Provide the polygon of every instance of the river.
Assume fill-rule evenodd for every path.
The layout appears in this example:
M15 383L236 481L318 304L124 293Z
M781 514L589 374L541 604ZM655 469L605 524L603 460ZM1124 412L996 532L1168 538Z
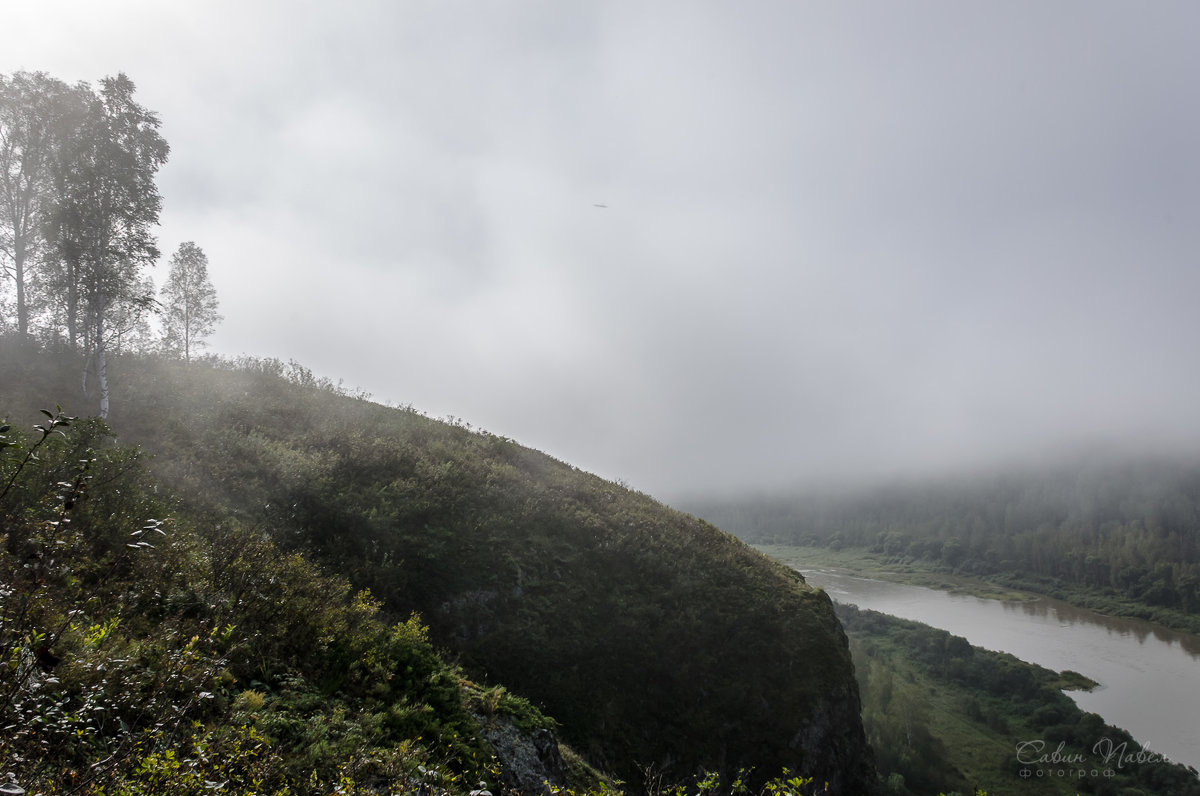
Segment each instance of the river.
M1107 722L1127 730L1144 746L1174 761L1200 769L1200 637L1167 629L1149 622L1109 617L1045 597L1030 601L999 601L855 576L842 570L799 568L808 582L825 590L833 600L927 624L963 637L976 646L1004 652L1056 671L1071 669L1101 684L1091 692L1067 692L1082 709L1099 714Z

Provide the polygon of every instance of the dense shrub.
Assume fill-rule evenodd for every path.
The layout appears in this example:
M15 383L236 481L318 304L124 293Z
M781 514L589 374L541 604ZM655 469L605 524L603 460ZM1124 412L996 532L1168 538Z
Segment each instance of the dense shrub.
M158 497L136 452L114 446L104 424L50 413L32 436L4 426L0 442L0 675L0 763L15 785L32 792L209 793L222 782L228 792L304 792L340 784L347 792L380 781L396 783L415 777L457 788L490 776L491 754L466 711L458 674L438 657L417 617L388 627L375 600L322 573L297 554L280 552L264 534L227 527L195 530Z

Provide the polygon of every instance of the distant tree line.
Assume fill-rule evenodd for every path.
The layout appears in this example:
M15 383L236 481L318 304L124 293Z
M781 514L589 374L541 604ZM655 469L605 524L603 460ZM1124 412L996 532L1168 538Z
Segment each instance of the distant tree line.
M1162 458L1103 462L954 483L888 488L835 497L816 495L716 503L690 507L692 511L751 542L863 547L896 559L924 560L964 574L1000 576L1053 593L1055 584L1064 583L1121 599L1131 599L1151 608L1200 615L1200 462Z
M154 232L163 202L154 179L167 159L170 147L159 133L160 118L134 100L135 84L124 74L103 78L95 88L85 82L71 85L41 72L18 72L10 76L0 75L0 328L79 350L84 356L83 391L98 395L100 417L107 416L109 403L106 355L125 350L162 350L188 358L220 320L215 293L207 274L207 259L196 243L184 243L171 261L171 272L159 298L152 280L144 271L160 257ZM162 332L156 339L148 320L155 314L163 315Z

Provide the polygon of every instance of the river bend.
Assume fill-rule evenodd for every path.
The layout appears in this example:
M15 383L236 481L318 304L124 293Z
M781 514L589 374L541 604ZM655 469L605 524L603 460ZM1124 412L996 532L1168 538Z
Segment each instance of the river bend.
M1075 670L1101 684L1091 692L1067 692L1083 710L1099 714L1108 723L1127 729L1141 744L1175 761L1200 769L1200 637L1139 620L1110 617L1049 598L1026 601L1000 601L855 576L840 570L799 568L808 582L825 590L833 600L927 624L965 638L975 646L1005 652L1056 671Z

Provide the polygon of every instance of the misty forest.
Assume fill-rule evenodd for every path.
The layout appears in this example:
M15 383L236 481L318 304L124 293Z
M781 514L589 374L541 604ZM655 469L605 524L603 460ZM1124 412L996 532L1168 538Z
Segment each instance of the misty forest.
M0 76L0 794L770 794L1200 794L1196 769L1142 749L1136 736L1077 706L1070 693L1098 685L1076 671L1053 671L934 628L835 602L796 571L805 561L866 562L892 577L943 577L1010 594L1047 595L1100 612L1200 635L1200 466L1194 458L1090 458L931 482L695 499L677 508L460 419L434 419L415 406L381 403L294 360L204 353L223 316L202 239L161 253L155 232L164 206L156 178L171 153L158 113L142 105L128 75L72 85L40 71ZM1092 760L1099 738L1123 744L1119 762L1064 777L1023 778L1015 749L1030 738L1044 739L1060 761Z

